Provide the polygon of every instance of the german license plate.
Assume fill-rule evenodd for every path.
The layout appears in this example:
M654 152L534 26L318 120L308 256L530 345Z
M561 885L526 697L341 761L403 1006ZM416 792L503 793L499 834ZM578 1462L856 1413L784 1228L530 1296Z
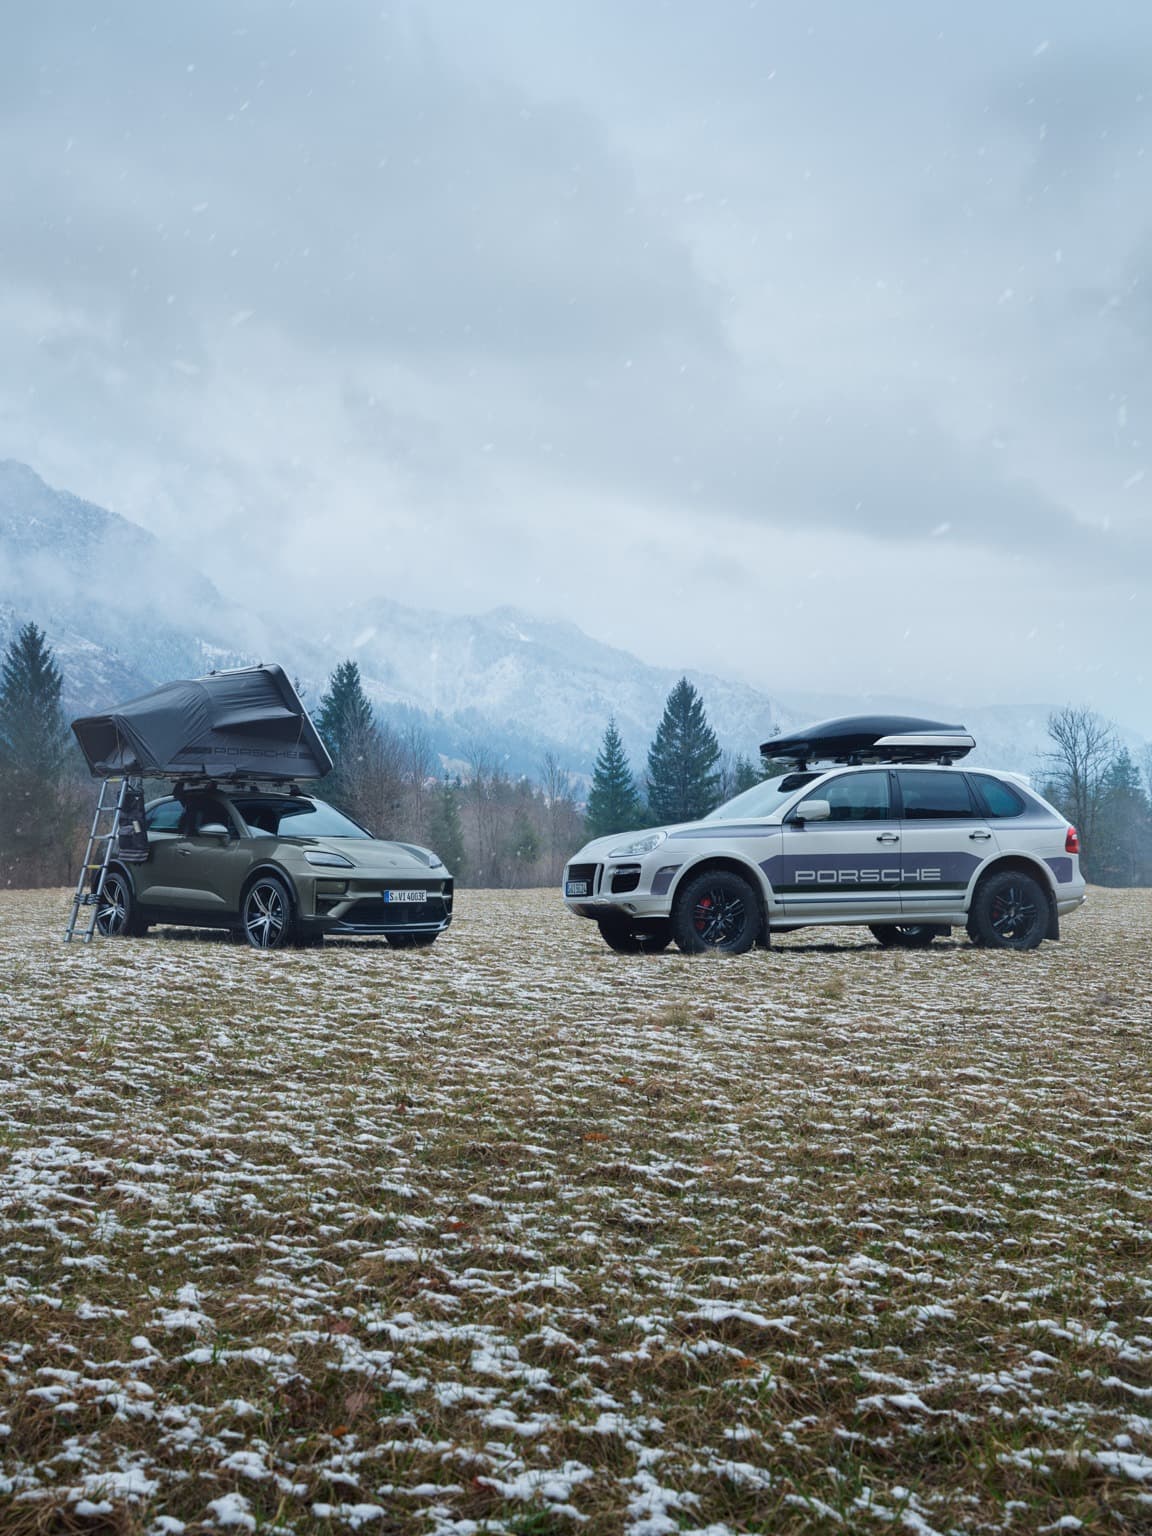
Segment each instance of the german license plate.
M384 889L383 898L386 903L424 903L427 899L427 891L422 889Z
M586 897L589 893L589 882L585 880L571 880L566 882L565 891L566 896L571 897Z

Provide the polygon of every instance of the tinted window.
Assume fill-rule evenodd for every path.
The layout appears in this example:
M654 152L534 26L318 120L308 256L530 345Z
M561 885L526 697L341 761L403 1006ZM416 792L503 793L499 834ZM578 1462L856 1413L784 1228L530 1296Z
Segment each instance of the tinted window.
M1002 781L982 775L972 775L972 782L982 803L986 814L993 818L1007 818L1021 815L1026 808L1024 798L1010 786Z
M367 838L371 834L327 803L316 800L266 797L234 800L233 805L253 834L308 838L325 837Z
M226 807L219 802L212 800L195 799L187 803L185 814L180 823L180 830L187 836L197 835L202 827L209 825L224 825L232 836L236 834Z
M151 832L177 832L184 809L180 801L174 800L167 800L152 808L146 815L146 829Z
M889 779L886 770L847 775L822 784L806 799L827 800L831 809L830 820L835 822L887 820L890 816ZM797 808L802 812L805 801Z
M934 819L970 819L976 815L965 777L957 773L901 771L898 776L903 803L903 817L907 820Z

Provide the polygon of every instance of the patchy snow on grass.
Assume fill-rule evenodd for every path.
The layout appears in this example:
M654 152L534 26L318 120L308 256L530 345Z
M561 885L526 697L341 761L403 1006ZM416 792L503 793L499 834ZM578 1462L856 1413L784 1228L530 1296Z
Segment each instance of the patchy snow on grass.
M1027 955L989 953L956 939L900 954L853 930L795 933L766 951L724 961L613 954L550 893L462 893L457 923L430 951L394 951L370 939L263 957L210 936L160 930L144 940L61 946L66 895L0 892L0 1454L0 1530L176 1536L195 1531L517 1536L865 1532L1113 1531L1147 1526L1152 1503L1152 906L1146 892L1098 892L1059 943Z

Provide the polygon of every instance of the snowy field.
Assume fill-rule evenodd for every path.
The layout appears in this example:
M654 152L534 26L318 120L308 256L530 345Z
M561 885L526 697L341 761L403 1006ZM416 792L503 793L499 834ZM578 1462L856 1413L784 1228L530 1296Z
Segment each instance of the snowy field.
M857 930L793 935L769 952L721 962L613 955L549 893L463 893L450 935L424 954L359 942L272 956L191 934L63 948L64 894L0 894L0 1239L3 1249L0 1331L0 1531L137 1532L602 1533L1152 1531L1152 897L1098 891L1059 944L1025 956L981 953L958 941L906 956L882 951Z

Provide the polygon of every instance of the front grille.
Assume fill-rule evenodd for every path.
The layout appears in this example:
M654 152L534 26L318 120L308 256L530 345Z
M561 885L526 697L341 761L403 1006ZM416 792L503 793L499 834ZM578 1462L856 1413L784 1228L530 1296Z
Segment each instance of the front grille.
M423 903L387 903L380 899L365 899L357 902L342 914L341 921L346 924L384 928L403 928L409 926L439 925L450 913L450 906L438 897Z
M449 880L406 880L393 882L399 889L425 889L428 893L425 902L386 902L378 889L354 901L340 916L339 925L359 929L390 930L394 929L439 927L451 918L453 901L453 882Z
M640 865L620 867L612 874L611 885L611 893L615 895L633 892L638 888L640 881Z
M594 887L598 865L594 863L579 863L568 866L566 878L575 881L584 880L588 882L590 890Z

